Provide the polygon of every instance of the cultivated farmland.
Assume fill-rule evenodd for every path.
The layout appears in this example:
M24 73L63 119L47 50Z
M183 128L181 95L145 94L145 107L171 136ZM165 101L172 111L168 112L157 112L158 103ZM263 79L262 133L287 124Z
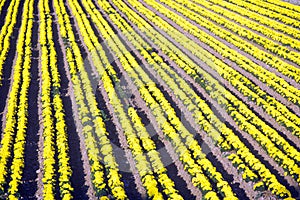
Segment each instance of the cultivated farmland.
M280 0L69 0L0 0L0 199L176 199L224 199L228 200L241 199L300 199L300 6Z

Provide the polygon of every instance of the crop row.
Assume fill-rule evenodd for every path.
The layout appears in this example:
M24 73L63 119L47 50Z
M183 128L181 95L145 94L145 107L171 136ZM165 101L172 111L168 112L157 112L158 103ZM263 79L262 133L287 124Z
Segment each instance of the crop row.
M3 26L1 27L0 38L0 87L2 84L2 78L3 70L6 70L4 69L3 69L7 56L8 52L10 48L10 40L13 33L14 27L16 23L17 19L18 9L21 1L19 0L13 0L8 8L7 13L7 14L5 18L5 22ZM4 0L0 3L4 3L5 2ZM1 11L1 6L0 9Z
M9 94L7 108L7 112L5 116L6 123L3 132L0 151L0 163L1 167L0 176L0 192L4 194L8 184L8 194L10 199L18 199L18 186L20 185L24 166L24 150L26 133L28 117L27 118L28 110L28 89L31 81L30 77L31 57L32 53L31 48L31 40L33 21L33 0L26 0L24 4L22 23L19 34L17 48L18 56L14 66L13 77L13 81L11 86L11 90ZM11 180L8 183L7 180Z
M59 185L59 192L62 199L69 199L72 197L71 193L73 189L70 183L70 178L72 174L69 161L68 148L68 140L66 127L66 123L64 117L64 111L60 91L60 78L57 63L57 56L53 39L52 23L53 23L48 1L39 1L40 21L40 34L41 60L40 66L41 72L41 100L42 104L43 138L43 176L42 180L43 184L43 194L45 199L54 199L56 183ZM55 170L55 165L58 165L58 171ZM59 182L55 182L57 175ZM55 158L56 151L58 162Z

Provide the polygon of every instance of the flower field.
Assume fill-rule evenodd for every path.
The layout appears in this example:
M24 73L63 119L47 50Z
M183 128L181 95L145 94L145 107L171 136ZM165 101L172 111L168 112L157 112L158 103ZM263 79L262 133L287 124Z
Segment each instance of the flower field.
M209 200L300 199L300 5L278 0L60 0L0 0L0 199L147 199L205 199Z

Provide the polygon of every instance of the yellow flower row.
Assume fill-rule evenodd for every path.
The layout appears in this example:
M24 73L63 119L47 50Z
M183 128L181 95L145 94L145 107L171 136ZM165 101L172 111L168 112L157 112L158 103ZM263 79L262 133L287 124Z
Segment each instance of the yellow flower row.
M54 134L52 112L50 92L51 94L51 80L49 70L49 63L47 43L48 42L47 33L47 25L45 17L44 2L40 0L39 4L39 8L41 21L40 26L40 40L42 57L41 58L41 78L42 82L41 86L42 86L41 90L42 96L41 95L42 106L43 128L43 139L44 137L43 145L43 170L44 170L42 179L43 185L43 198L54 199L55 193L55 186L56 184L54 179L56 175L55 168L55 157L54 159L55 151Z
M5 22L1 28L0 37L0 87L2 84L3 66L5 63L9 49L10 49L10 40L16 23L18 11L18 8L20 4L20 0L15 0L11 1L6 14ZM5 1L2 1L0 5L0 12L1 14L1 9Z
M54 198L54 189L56 184L59 185L61 199L71 199L72 197L71 193L73 189L70 183L70 180L72 173L69 161L68 150L68 141L64 116L64 110L61 97L60 96L60 80L57 65L57 57L54 45L52 33L52 19L50 12L48 1L39 1L40 21L40 43L42 51L41 64L42 106L43 124L44 128L43 133L45 150L43 151L44 165L43 181L44 187L43 193L45 198ZM55 145L57 147L58 155L58 172L54 168L55 161L54 154ZM57 183L55 178L58 173L58 177L59 183Z
M6 1L0 1L0 15L2 10L2 9Z
M18 187L21 182L24 164L24 153L27 124L27 119L28 97L27 95L30 82L31 52L31 44L30 44L32 32L31 30L33 25L33 0L26 0L24 4L22 23L18 40L17 51L18 55L14 70L12 86L9 96L7 111L5 118L6 122L3 132L0 148L0 193L4 193L4 186L7 185L6 180L7 176L11 174L8 191L9 199L18 199ZM7 165L9 159L12 159L12 166Z

